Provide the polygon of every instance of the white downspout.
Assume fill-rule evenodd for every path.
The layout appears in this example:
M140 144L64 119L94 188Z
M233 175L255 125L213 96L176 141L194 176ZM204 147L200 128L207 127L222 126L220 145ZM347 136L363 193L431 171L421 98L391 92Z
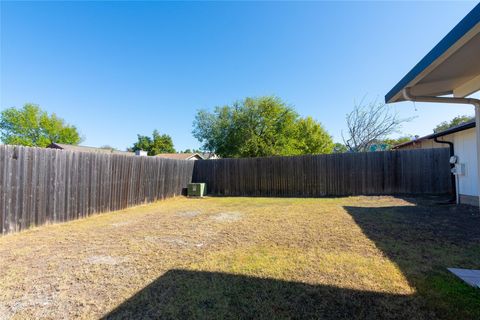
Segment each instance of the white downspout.
M403 88L402 93L404 98L409 101L426 102L442 103L459 104L470 104L474 106L475 112L475 120L476 124L475 128L476 134L476 142L477 148L476 152L477 158L477 194L480 208L480 99L468 98L445 97L427 96L415 96L411 94L409 88ZM459 193L458 186L457 188L457 194Z

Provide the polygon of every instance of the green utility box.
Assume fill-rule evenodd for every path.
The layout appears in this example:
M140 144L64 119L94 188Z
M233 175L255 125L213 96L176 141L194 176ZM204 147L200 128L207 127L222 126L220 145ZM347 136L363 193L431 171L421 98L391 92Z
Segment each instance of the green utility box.
M206 193L206 184L204 183L192 183L188 184L188 196L190 196L203 197Z

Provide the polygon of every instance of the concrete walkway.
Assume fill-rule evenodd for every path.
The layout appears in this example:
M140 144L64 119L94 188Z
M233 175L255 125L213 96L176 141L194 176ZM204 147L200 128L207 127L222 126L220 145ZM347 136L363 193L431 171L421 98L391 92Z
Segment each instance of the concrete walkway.
M448 270L464 281L466 283L474 287L476 287L480 288L480 270L466 269L452 268L448 268Z

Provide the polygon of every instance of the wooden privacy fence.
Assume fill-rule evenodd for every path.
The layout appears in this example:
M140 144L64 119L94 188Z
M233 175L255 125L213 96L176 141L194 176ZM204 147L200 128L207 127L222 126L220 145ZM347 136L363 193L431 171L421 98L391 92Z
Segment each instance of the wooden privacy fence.
M116 210L181 194L182 190L190 181L207 183L208 193L215 195L248 196L298 196L303 197L390 194L438 194L452 192L448 148L362 153L256 158L207 160L193 161L96 153L73 152L62 150L0 145L0 229L2 234L18 231L47 223L61 222L88 216L92 214Z
M0 145L0 229L3 234L17 231L47 223L68 221L96 213L122 209L131 206L181 194L182 190L191 181L193 170L193 161L164 159L153 157L142 157L94 153L72 152L62 150Z
M297 196L304 197L391 194L435 194L448 193L452 191L449 162L449 148L438 148L434 149L424 149L378 152L280 157L251 158L208 160L195 161L193 182L206 182L208 193L215 195L238 196Z

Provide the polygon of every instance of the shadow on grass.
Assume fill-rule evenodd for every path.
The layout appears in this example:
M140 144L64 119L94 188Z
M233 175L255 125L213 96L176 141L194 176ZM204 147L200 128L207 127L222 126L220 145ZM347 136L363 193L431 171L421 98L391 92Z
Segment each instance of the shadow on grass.
M399 295L377 292L362 291L323 285L316 285L222 273L182 270L170 270L109 313L102 319L480 319L480 292L464 284L446 271L446 267L452 266L476 268L480 267L480 218L476 210L452 206L440 206L429 200L413 199L407 200L416 205L388 207L344 207L362 230L392 262L396 263L410 283L418 292L413 295Z
M387 294L300 283L220 273L179 270L170 270L107 315L102 319L426 319L425 314L415 309L413 296Z
M464 206L440 205L430 199L420 199L407 198L414 206L372 207L356 207L350 206L344 207L366 236L373 241L376 245L392 262L396 263L409 282L417 291L419 299L441 319L480 319L480 290L468 286L456 278L447 271L446 267L454 267L480 269L480 216L477 208Z

